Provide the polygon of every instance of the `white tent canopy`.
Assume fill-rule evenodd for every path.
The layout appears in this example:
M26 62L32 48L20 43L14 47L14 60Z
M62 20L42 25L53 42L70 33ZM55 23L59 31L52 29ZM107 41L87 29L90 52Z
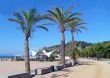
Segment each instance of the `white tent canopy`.
M37 52L36 52L32 50L31 49L32 56L36 56Z
M50 57L53 52L54 52L54 50L49 52L47 52L44 50L41 51L48 57Z

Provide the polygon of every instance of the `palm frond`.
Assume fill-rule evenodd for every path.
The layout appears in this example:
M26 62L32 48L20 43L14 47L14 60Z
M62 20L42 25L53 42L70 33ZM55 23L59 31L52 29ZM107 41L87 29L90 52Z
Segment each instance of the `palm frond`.
M55 18L57 17L52 16L50 15L52 14L48 14L46 15L46 19L47 19L53 22L58 23L60 21Z
M7 20L18 23L22 25L24 24L19 20L11 18Z
M74 19L72 20L77 19L79 18L75 16L80 15L79 13L72 13L74 14L70 14L65 20L65 22L71 19Z
M64 18L63 20L64 15L63 14L63 10L58 8L55 9L58 19L59 19L59 21L63 22Z
M56 18L58 18L57 15L54 11L48 10L49 15L54 16Z
M76 32L78 36L79 31L80 33L83 32L79 29L75 29L74 33L75 32Z
M87 30L87 27L83 26L80 26L79 29Z
M63 22L67 23L71 23L75 20L76 20L80 19L77 17L73 17L75 18L67 19Z
M64 16L66 17L63 18L67 18L69 14L70 15L72 12L72 8L73 10L74 6L71 6L68 10L64 12Z
M42 29L46 31L48 31L48 29L49 28L45 27L45 25L40 25L35 27Z
M14 12L13 14L16 19L19 20L25 24L24 18L23 18L22 14L18 12Z
M87 30L87 29L84 25L87 23L83 23L82 20L83 19L77 18L76 18L70 22L68 22L68 26L65 28L70 31L70 30L76 32L78 34L79 31L81 34L82 30L81 32L82 29Z
M50 11L50 10L48 11L49 14L48 14L48 19L54 22L54 21L60 22L62 20L60 19L59 13L56 11L56 8L55 8L55 11ZM53 21L53 20L55 20Z
M18 29L25 33L26 31L25 32L26 28L27 27L25 27L23 22L21 20L13 19L9 18L11 19L7 19L10 21L15 22L21 25L19 26L21 27L17 27L17 29Z
M86 23L80 22L82 23L79 23L75 24L78 26L88 24Z
M21 12L23 16L22 17L24 18L24 22L27 24L29 24L29 19L28 21L29 17L29 13L23 10Z

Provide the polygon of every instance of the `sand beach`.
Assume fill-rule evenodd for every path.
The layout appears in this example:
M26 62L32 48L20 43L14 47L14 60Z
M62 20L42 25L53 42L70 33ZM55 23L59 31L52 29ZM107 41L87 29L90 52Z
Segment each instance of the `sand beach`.
M26 72L25 71L25 65L24 61L4 61L0 62L0 78L7 78L7 76L17 74ZM58 64L58 62L40 62L36 61L32 61L30 62L31 68L31 70L39 68L46 67Z
M109 75L110 71L110 64L107 63L110 61L98 61L86 59L81 59L82 65L79 65L67 68L61 71L51 73L44 75L35 76L34 78L110 78L110 73Z
M110 73L109 75L110 70L110 66L109 61L99 61L87 59L80 59L80 61L81 65L79 65L71 67L65 69L60 71L54 72L48 74L42 75L37 75L32 78L110 78ZM7 78L7 76L15 74L17 74L25 72L24 62L22 61L4 61L0 62L0 78ZM57 62L45 62L31 61L31 70L39 68L46 67L53 65L57 65L59 63Z

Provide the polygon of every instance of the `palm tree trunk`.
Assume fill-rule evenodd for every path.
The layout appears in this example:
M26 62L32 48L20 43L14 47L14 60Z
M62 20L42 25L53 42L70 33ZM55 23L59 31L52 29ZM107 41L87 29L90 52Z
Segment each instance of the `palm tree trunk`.
M30 67L29 54L29 47L28 38L30 37L26 37L25 40L25 69L27 73L30 73Z
M61 33L61 58L64 69L65 67L65 35L63 30Z
M76 59L75 57L75 53L74 44L74 31L71 31L72 39L72 53L73 51L72 55L73 61L74 63Z

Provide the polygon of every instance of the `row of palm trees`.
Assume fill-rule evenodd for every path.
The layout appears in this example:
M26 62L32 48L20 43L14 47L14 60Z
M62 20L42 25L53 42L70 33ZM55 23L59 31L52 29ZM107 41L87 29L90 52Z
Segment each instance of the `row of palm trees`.
M84 28L83 24L84 24L81 19L76 16L82 15L79 13L74 13L72 12L73 8L74 7L70 7L68 10L64 10L63 8L54 7L54 8L51 9L53 10L49 10L48 9L47 14L43 15L40 15L36 9L30 9L29 11L25 11L15 12L13 13L14 17L15 18L11 18L8 20L15 22L19 24L19 29L24 33L25 37L25 68L26 72L30 73L30 68L29 53L29 39L34 31L37 29L35 28L40 28L45 30L48 31L48 28L45 26L49 24L43 24L39 25L39 22L43 20L50 20L50 22L53 22L57 24L59 29L61 33L61 58L62 56L61 60L64 68L65 66L65 32L66 30L70 30L72 34L72 42L73 52L74 50L74 32L76 32L80 31L80 28Z

